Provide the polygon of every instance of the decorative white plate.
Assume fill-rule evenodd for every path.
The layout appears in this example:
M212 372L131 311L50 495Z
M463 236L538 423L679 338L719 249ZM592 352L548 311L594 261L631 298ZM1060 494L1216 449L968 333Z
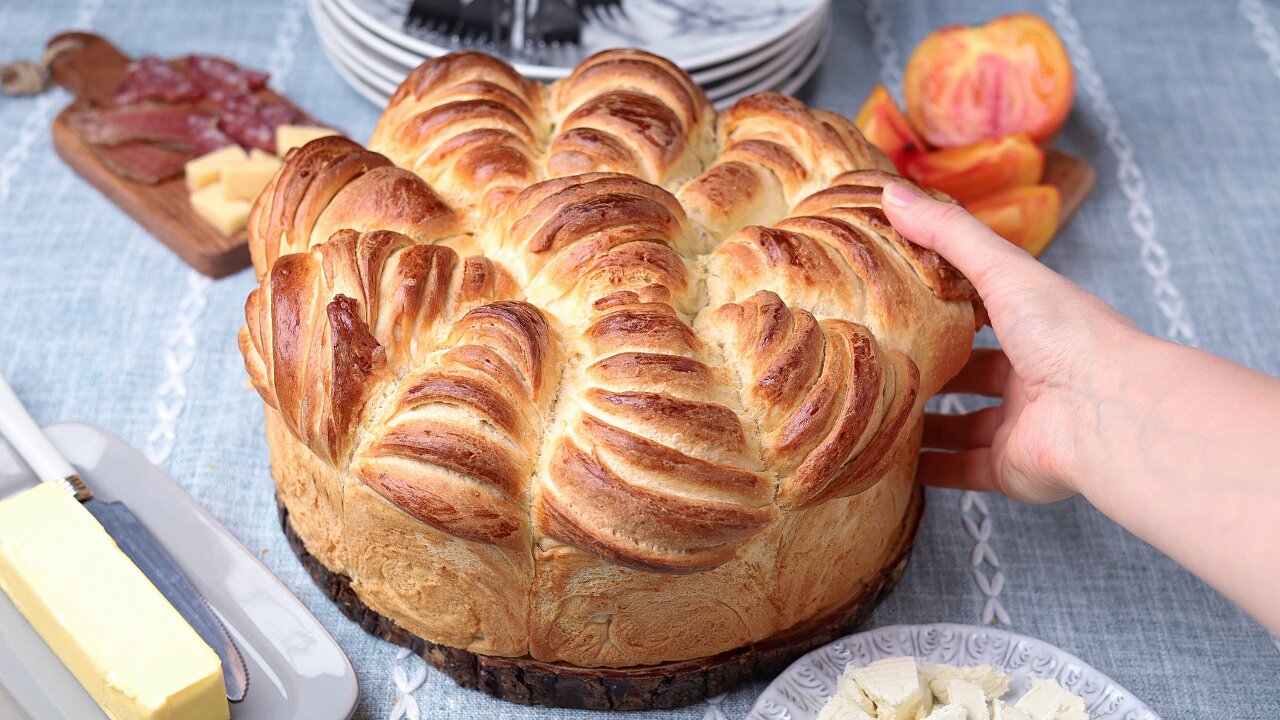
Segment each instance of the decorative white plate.
M746 89L772 87L799 69L817 46L826 28L818 24L808 35L803 42L794 43L790 48L761 65L743 73L712 84L700 83L710 99L714 101L740 93Z
M342 55L349 60L366 68L378 76L397 84L403 80L422 59L411 65L403 64L387 56L383 55L352 32L345 32L340 25L342 21L333 4L322 0L312 0L307 4L318 35L325 41L342 51Z
M668 58L690 71L769 51L826 8L830 0L704 0L693 4L677 0L622 0L617 20L604 17L583 24L580 44L556 44L510 53L492 43L468 42L433 32L405 28L405 19L412 0L337 0L339 7L356 22L390 42L425 58L460 49L478 49L503 57L525 76L543 79L562 76L588 55L612 47L639 47Z
M796 661L766 688L747 716L747 720L812 720L835 690L837 681L847 664L861 666L887 657L910 656L926 662L966 665L989 664L1012 676L1010 697L1018 697L1029 688L1029 677L1051 678L1084 699L1089 714L1098 720L1160 720L1146 704L1102 673L1067 652L1039 640L995 628L941 623L928 625L905 625L889 626L854 634L808 653Z
M354 65L364 66L379 76L397 83L423 60L443 54L450 48L440 48L438 52L427 55L413 52L372 31L354 18L337 0L322 0L311 5L311 14L319 32L329 32L331 42L340 38L349 69ZM715 84L734 81L745 84L756 81L742 78L777 68L784 60L784 56L805 55L817 42L819 36L825 29L826 12L821 12L808 17L785 37L765 47L721 63L700 68L685 67L694 81L706 87L711 95ZM531 67L526 74L532 78L548 81L564 76L569 69L558 67ZM321 23L328 23L322 30Z
M809 37L741 76L706 85L708 96L717 107L724 108L746 95L769 90L792 94L813 74L825 53L829 30L821 20L827 16L823 13L807 27ZM325 53L341 77L361 95L377 105L384 105L408 70L399 74L392 68L369 57L369 49L349 36L345 36L336 25L338 10L331 0L310 0L309 8Z
M321 49L341 78L359 94L374 105L378 107L385 107L390 99L390 93L374 88L347 66L346 62L337 52L330 39L320 32Z
M342 70L359 78L362 83L376 89L379 93L389 97L408 74L408 71L397 71L371 60L354 39L345 36L336 29L331 18L324 9L322 0L310 0L309 4L316 29L322 45L332 64L342 66ZM347 80L347 74L342 75Z

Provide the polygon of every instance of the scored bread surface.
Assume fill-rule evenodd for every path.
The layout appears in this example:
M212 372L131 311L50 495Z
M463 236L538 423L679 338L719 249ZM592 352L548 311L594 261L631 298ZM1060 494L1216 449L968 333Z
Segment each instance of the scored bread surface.
M749 96L719 116L689 77L668 61L636 50L598 53L550 87L525 79L499 60L473 52L445 56L415 69L394 94L367 148L334 136L294 149L252 209L249 243L260 286L249 295L240 344L252 383L265 401L273 475L297 533L330 570L347 575L365 604L426 639L481 653L610 668L704 657L770 636L842 603L881 571L906 521L924 403L966 361L975 325L974 288L944 260L900 237L879 208L883 185L901 179L846 118L770 92Z

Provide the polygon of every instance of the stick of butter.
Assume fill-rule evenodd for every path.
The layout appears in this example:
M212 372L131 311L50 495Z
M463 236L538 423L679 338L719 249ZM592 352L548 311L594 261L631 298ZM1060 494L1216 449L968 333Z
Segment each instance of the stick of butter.
M228 720L230 715L218 657L134 564L125 556L90 512L58 485L48 481L0 502L0 587L112 720Z

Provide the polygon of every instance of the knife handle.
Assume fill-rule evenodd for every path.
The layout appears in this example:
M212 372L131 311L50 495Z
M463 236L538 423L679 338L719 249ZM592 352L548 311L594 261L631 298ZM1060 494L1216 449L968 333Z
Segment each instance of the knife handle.
M84 501L93 496L81 480L75 470L56 450L30 415L1 373L0 375L0 431L34 471L41 481L60 483L79 500Z

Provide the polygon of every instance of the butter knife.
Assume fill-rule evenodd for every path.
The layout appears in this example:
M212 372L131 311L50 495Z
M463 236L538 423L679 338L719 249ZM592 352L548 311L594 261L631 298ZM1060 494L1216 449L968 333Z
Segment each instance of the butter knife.
M96 498L74 469L57 451L44 435L4 378L0 374L0 431L42 481L56 483L82 503L97 518L122 551L146 576L220 658L228 701L238 702L244 699L248 684L247 668L239 651L220 620L204 598L159 546L130 510L121 502L104 502Z

